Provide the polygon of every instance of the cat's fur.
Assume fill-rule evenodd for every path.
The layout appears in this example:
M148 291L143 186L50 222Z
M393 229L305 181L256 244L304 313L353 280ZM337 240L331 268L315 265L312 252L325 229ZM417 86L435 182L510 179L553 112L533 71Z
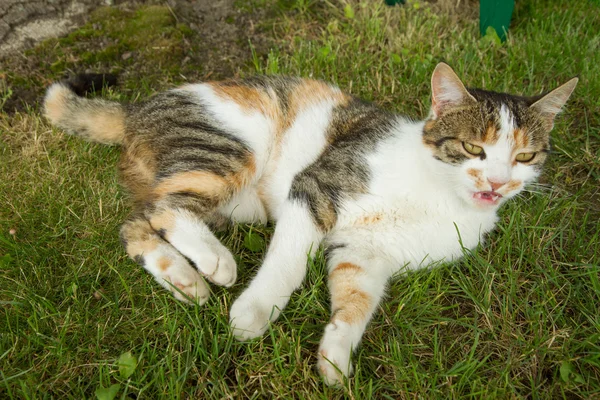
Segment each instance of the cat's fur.
M210 294L202 276L215 284L229 286L236 281L236 264L229 250L218 241L208 226L225 218L240 222L276 221L276 229L261 269L229 311L235 337L245 340L260 336L285 307L293 291L303 283L308 259L323 241L327 256L332 313L318 352L318 369L330 384L352 373L351 355L384 292L387 280L398 271L422 268L434 261L458 259L465 248L474 248L495 225L498 206L521 191L526 184L536 179L549 150L549 135L555 117L576 86L575 78L546 95L529 98L465 88L449 66L439 63L432 76L432 110L427 120L416 122L350 96L331 85L314 80L274 77L188 85L156 95L144 103L127 105L76 96L72 80L52 85L46 94L44 109L52 124L88 139L122 145L121 178L134 199L134 211L120 231L127 252L180 300L192 299L203 304ZM536 153L529 163L514 160L518 153ZM470 154L465 147L475 145L484 150L478 155Z

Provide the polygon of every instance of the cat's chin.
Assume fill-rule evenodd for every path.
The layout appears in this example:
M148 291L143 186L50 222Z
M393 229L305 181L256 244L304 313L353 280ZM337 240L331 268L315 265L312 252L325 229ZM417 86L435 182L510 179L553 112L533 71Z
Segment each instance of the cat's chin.
M494 208L498 206L502 200L503 196L495 191L480 191L472 194L472 199L475 204L480 208L488 209L490 208Z

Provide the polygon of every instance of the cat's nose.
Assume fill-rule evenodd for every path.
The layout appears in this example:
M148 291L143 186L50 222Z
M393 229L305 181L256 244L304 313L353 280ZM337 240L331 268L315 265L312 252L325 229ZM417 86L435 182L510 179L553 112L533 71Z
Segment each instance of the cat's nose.
M488 177L488 181L492 188L492 191L495 191L506 184L508 181L499 180L489 179Z

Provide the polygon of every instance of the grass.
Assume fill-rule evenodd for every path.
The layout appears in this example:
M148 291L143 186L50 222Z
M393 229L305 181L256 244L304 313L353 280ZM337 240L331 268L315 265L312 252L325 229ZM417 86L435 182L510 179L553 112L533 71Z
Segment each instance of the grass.
M119 150L77 140L49 127L33 105L17 113L0 112L0 398L94 398L97 389L119 383L118 398L481 398L600 398L600 183L600 66L598 5L581 0L566 3L540 0L518 1L508 40L504 45L478 36L477 6L469 2L456 6L454 1L410 2L402 7L386 8L382 2L334 2L255 0L240 10L267 9L264 27L272 32L275 44L267 55L258 53L239 68L238 74L273 73L317 77L335 82L348 91L402 113L423 118L429 108L429 76L437 61L448 61L470 86L536 95L578 74L580 83L553 133L554 150L540 185L502 209L499 227L483 246L455 264L410 274L393 281L355 357L356 374L343 389L326 388L314 370L316 349L329 314L323 257L312 261L305 284L263 339L240 344L232 338L227 322L228 308L260 265L265 245L244 243L250 230L268 242L272 228L237 226L222 234L224 243L239 257L240 279L230 291L217 288L205 307L190 307L176 302L134 263L127 259L118 242L118 227L129 209L117 183L115 166ZM108 29L90 33L87 25L66 37L41 44L29 54L44 54L48 62L27 74L6 70L0 97L3 105L17 86L29 85L35 91L63 72L44 69L58 59L73 63L65 67L115 68L124 74L124 91L107 95L124 100L143 98L164 85L183 81L195 73L166 68L160 80L161 64L138 73L121 55L131 48L119 48L112 56L101 46L96 52L107 56L85 59L85 40L116 40ZM191 33L163 8L154 8L161 38L170 38L175 49L172 66L194 48L185 45ZM122 24L108 24L118 35L137 36L136 22L148 9L131 10ZM131 372L119 367L119 357L130 351L138 362ZM94 16L98 25L121 14L101 9ZM134 65L152 65L152 52L138 52ZM146 46L132 39L122 39L119 45Z

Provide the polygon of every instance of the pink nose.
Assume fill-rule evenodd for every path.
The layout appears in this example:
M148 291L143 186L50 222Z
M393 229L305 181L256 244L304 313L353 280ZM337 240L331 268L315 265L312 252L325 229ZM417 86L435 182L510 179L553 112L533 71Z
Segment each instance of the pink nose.
M496 181L489 179L488 180L488 181L492 188L492 191L495 191L506 184L508 182L506 181Z

